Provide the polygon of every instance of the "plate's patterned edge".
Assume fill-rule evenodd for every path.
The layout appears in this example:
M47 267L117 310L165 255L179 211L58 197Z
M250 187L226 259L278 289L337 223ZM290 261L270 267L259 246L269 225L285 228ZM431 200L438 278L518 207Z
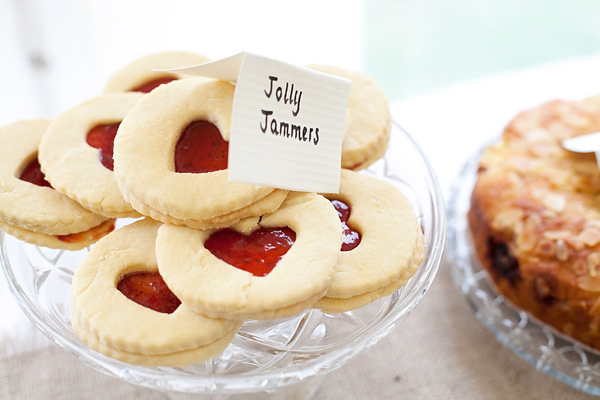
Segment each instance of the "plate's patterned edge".
M541 371L586 393L600 396L600 353L560 333L511 304L503 296L498 295L488 279L487 273L482 269L474 253L468 229L466 216L469 206L471 192L474 185L479 157L479 152L465 164L451 188L448 203L448 226L446 255L450 264L454 284L462 293L473 308L477 319L483 323L496 337L500 342Z

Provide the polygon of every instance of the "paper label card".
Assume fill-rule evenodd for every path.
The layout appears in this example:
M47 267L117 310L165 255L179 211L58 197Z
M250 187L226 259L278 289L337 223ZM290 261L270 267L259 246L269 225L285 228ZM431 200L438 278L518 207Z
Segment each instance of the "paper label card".
M228 164L229 181L233 181L299 191L306 191L322 193L338 193L340 181L341 149L346 112L351 85L349 80L250 53L241 53L225 59L197 66L175 69L180 73L186 73L236 82L235 96L233 104Z
M600 170L600 132L592 133L563 140L561 143L562 147L570 151L581 153L589 153L594 152L595 154L598 167Z

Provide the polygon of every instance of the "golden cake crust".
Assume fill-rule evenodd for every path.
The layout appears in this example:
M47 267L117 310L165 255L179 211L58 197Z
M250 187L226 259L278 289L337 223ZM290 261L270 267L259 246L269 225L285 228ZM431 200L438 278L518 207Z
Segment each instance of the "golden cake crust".
M600 96L577 102L552 101L518 115L506 128L499 143L487 148L482 155L478 171L478 178L472 194L468 219L477 255L489 273L499 292L515 304L563 332L593 347L600 349L600 204L597 199L600 192L600 174L594 155L574 153L561 148L561 140L600 130Z

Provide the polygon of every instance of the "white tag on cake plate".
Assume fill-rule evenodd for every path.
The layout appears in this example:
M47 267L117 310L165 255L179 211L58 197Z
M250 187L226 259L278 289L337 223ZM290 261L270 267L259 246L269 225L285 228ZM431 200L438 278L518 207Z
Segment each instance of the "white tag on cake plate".
M240 182L292 190L325 193L339 193L343 130L351 84L349 80L250 53L245 52L220 60L195 66L164 70L236 82L233 106L228 161L228 176L230 181Z
M600 169L600 132L597 132L563 140L561 144L566 149L570 151L582 153L589 153L594 152L599 169Z

